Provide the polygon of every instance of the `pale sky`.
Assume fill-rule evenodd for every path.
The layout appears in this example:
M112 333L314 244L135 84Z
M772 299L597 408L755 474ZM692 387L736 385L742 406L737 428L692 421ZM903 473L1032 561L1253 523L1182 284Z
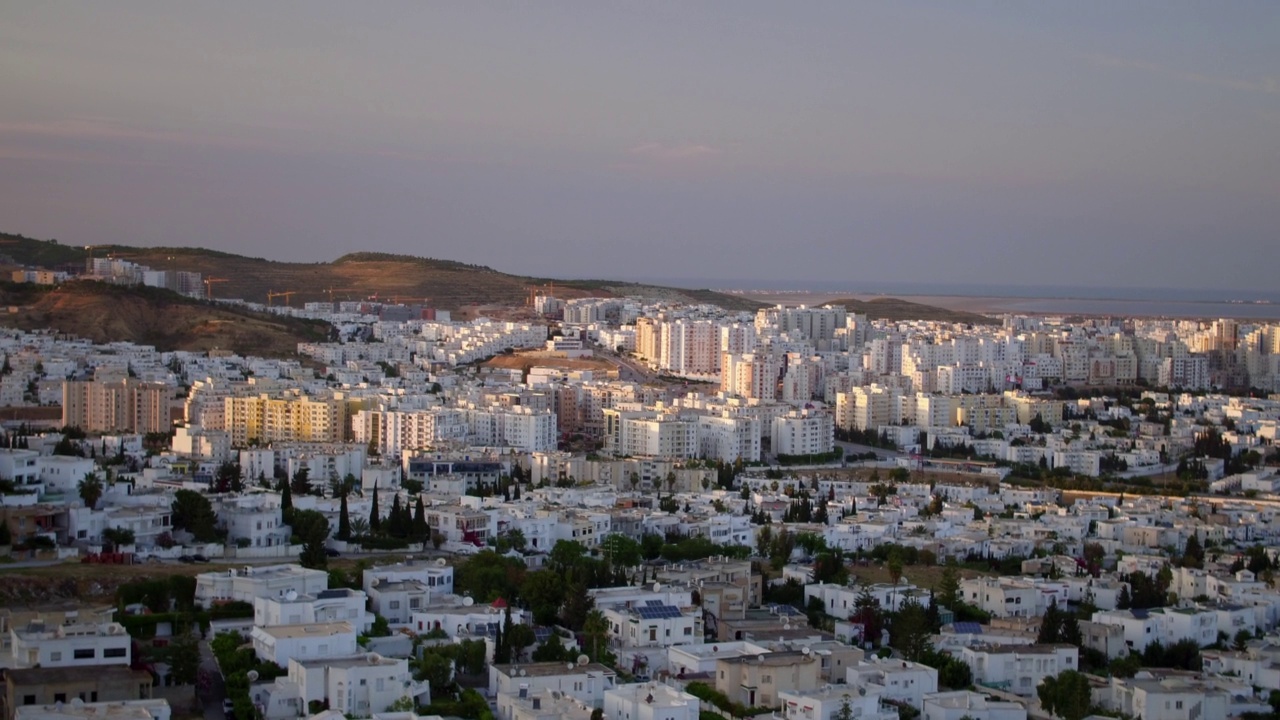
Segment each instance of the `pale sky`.
M280 260L326 261L355 250L398 252L484 264L509 272L566 277L722 278L837 281L1272 289L1280 258L1280 2L748 2L236 2L6 0L0 7L0 229L75 244L195 245Z

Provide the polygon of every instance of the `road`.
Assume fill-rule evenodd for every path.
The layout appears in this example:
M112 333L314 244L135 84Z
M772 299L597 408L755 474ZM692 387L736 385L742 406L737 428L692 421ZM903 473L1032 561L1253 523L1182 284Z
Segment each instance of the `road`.
M223 700L226 696L225 684L210 648L208 641L202 640L199 644L201 661L199 673L202 679L207 677L207 682L198 686L199 690L198 697L203 705L203 715L206 720L225 720L222 704Z

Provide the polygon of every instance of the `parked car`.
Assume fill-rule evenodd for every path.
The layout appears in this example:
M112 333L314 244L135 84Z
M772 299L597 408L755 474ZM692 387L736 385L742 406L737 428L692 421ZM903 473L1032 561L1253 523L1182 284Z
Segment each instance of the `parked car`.
M210 562L209 558L200 554L197 554L192 556L193 561L199 563L206 563Z
M340 557L340 552L333 548L326 548L325 552L328 557Z
M222 709L227 720L232 720L234 717L234 702L229 698L225 698L222 702Z
M191 563L195 562L195 558L190 555L183 555L178 558L179 562L186 563Z

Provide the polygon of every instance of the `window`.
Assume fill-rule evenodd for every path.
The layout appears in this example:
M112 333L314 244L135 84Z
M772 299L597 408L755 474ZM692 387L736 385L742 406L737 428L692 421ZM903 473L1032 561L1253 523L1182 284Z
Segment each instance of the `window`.
M52 651L50 654L50 662L57 662L62 660L62 653L59 651Z
M54 697L55 703L66 703L66 697L67 697L65 693L57 693Z
M118 658L127 656L127 649L122 647L120 648L108 648L104 650L103 657L109 657Z
M400 603L397 599L389 602L389 608L394 610L400 608Z
M87 648L83 649L75 649L73 655L74 659L92 659L96 657L95 649L91 648Z
M36 704L36 695L23 695L23 705L32 705Z

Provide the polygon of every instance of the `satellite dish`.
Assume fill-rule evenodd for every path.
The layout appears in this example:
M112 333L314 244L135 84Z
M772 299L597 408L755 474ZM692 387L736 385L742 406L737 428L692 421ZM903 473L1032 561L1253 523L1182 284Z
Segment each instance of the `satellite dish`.
M290 602L296 601L298 599L298 595L297 590L291 589L286 592L285 599Z
M443 558L436 558L435 564L439 567L444 567L447 565L447 561Z
M567 663L567 668L568 670L572 670L575 666L574 663L570 663Z
M783 629L786 630L790 630L791 626L790 622L784 622L783 625Z
M802 654L806 656L806 657L811 655L812 651L810 647L806 646L802 648Z
M256 681L259 677L259 673L255 670L251 670L247 672L246 676L249 681L252 682Z
M585 654L580 654L576 660L578 666L586 666L590 662L590 658Z
M658 581L653 584L653 592L659 592L661 589L661 585Z
M527 671L524 668L520 669L518 674L522 677L527 675Z
M463 600L463 605L466 607L470 607L474 605L474 599L470 597L465 597Z

